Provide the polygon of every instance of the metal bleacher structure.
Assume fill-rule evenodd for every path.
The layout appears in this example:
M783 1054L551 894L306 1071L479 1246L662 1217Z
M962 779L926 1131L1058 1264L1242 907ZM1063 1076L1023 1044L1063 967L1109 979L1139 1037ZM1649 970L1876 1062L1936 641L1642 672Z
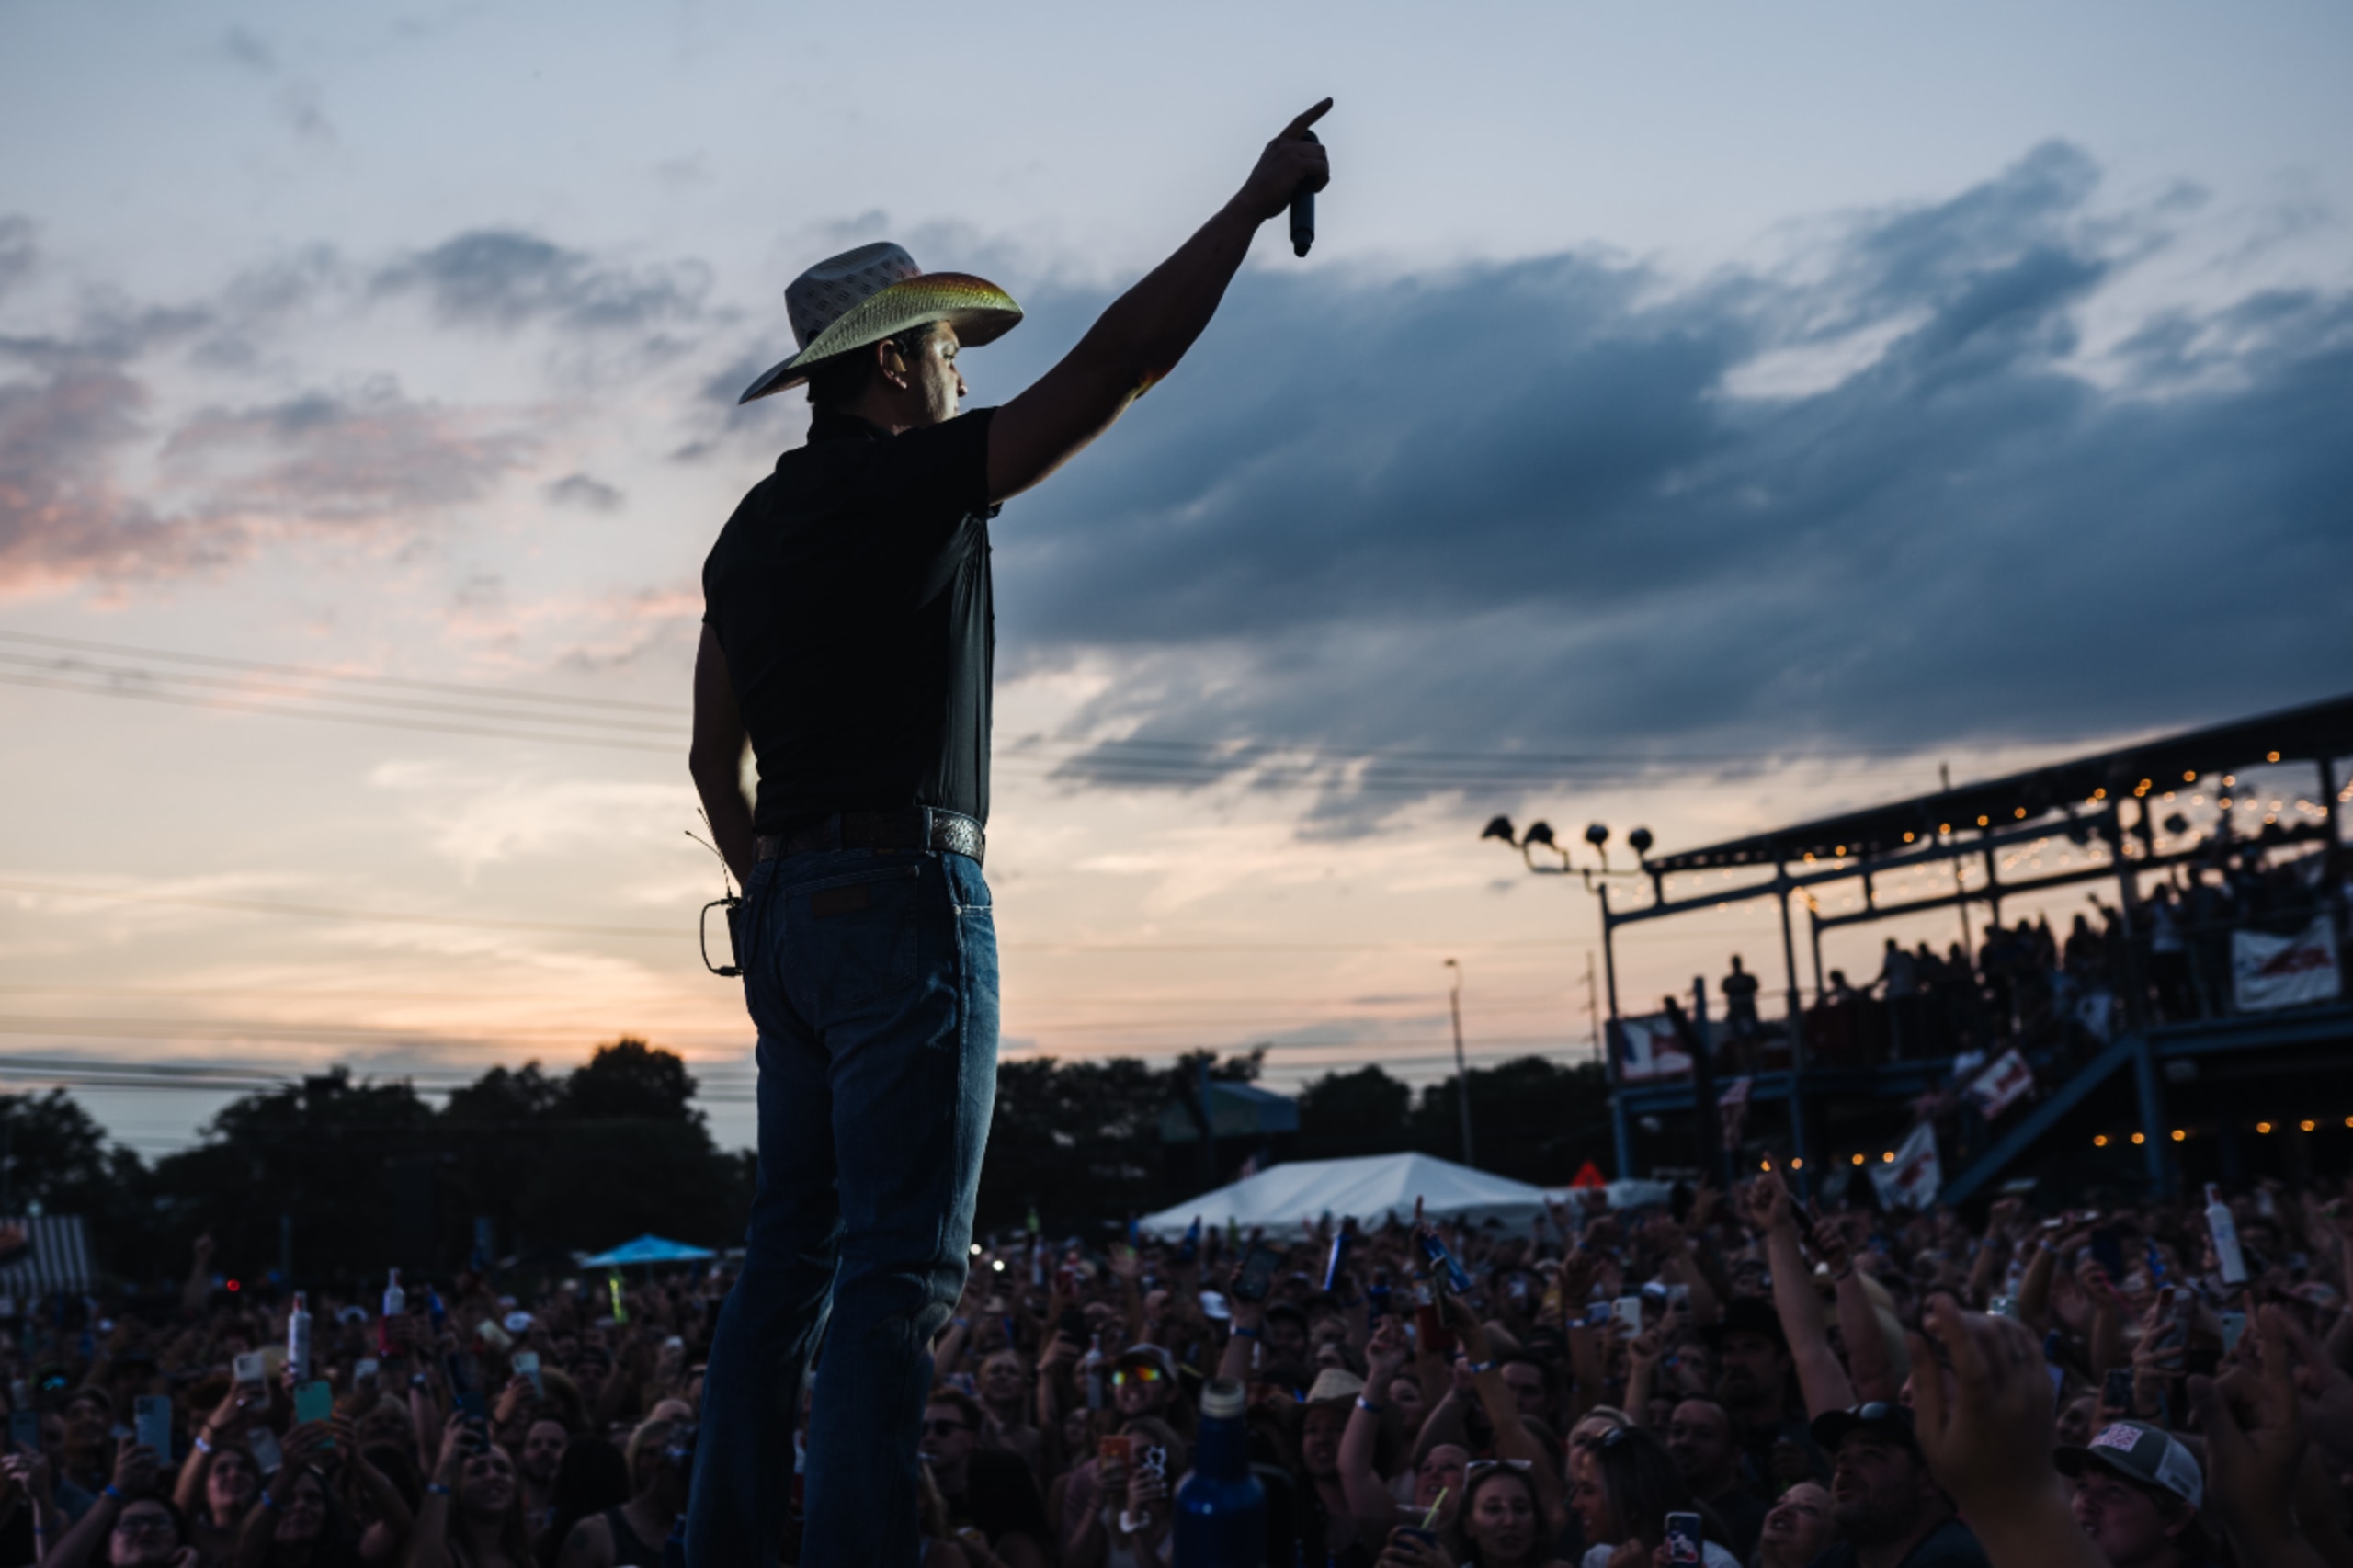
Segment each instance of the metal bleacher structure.
M2172 1194L2187 1177L2236 1181L2256 1169L2311 1168L2317 1136L2353 1143L2353 1010L2340 983L2333 1000L2256 1013L2220 1003L2191 1022L2160 1019L2152 1002L2149 893L2160 878L2221 877L2224 864L2304 861L2340 955L2347 942L2348 852L2339 831L2343 759L2353 756L2353 694L2272 714L2137 742L2026 771L1677 853L1648 855L1650 835L1636 833L1639 871L1586 879L1600 903L1610 1027L1610 1113L1619 1172L1632 1174L1638 1152L1708 1150L1717 1123L1717 1091L1735 1072L1747 1079L1748 1121L1791 1156L1800 1187L1811 1194L1830 1163L1863 1165L1898 1139L1922 1096L1958 1088L1952 1053L1827 1051L1821 943L1825 930L1949 909L1965 941L1970 910L2000 923L2005 904L2076 884L2114 884L2113 931L2121 936L2116 1020L2107 1037L2034 1044L2014 1037L1982 1040L1965 1070L2016 1043L2035 1070L2035 1096L1987 1126L1964 1104L1938 1200L1956 1204L2029 1175ZM1760 899L1779 903L1784 1011L1735 1066L1708 1023L1704 985L1666 1006L1696 1066L1685 1076L1631 1082L1618 985L1615 935L1625 926ZM2169 802L2213 795L2221 821L2199 831ZM2252 793L2238 774L2260 775L2259 827L2239 832ZM1799 925L1812 946L1813 1007L1800 986ZM1936 888L1924 893L1890 887L1932 871ZM1520 846L1557 847L1540 824ZM1626 881L1648 889L1649 902L1631 904ZM2309 767L2309 796L2290 780ZM1501 818L1488 835L1512 839Z

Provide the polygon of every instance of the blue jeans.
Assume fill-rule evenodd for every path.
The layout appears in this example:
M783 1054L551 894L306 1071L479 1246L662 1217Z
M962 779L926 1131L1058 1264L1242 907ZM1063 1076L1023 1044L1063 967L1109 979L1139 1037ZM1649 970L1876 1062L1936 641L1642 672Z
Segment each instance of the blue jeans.
M998 1016L997 961L989 892L975 860L935 851L840 849L761 862L746 884L738 926L747 1004L758 1031L758 1177L744 1267L720 1311L707 1371L686 1535L691 1568L767 1568L778 1561L792 1487L794 1419L812 1354L824 1340L811 1410L805 1475L804 1568L913 1568L918 1560L916 1450L933 1369L929 1344L946 1324L964 1283L976 1190L994 1097Z

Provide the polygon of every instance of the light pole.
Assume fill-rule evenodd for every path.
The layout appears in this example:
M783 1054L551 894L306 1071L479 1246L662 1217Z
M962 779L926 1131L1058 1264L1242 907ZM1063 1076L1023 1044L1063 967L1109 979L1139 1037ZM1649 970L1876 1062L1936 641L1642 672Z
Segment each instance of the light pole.
M1444 963L1452 972L1450 1000L1454 1049L1458 1070L1458 1103L1461 1126L1462 1161L1466 1166L1475 1167L1471 1111L1469 1104L1467 1065L1463 1042L1460 1005L1462 971L1458 960L1449 957Z

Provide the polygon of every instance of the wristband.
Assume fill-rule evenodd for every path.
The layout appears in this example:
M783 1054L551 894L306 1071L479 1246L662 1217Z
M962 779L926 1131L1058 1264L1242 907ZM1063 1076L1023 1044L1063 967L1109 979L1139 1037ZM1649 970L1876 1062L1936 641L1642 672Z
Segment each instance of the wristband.
M1358 1395L1356 1400L1357 1408L1377 1415L1382 1414L1383 1407L1367 1401L1362 1395Z
M194 1447L198 1451L210 1454L215 1451L215 1446L202 1431L193 1435L191 1441Z
M446 1496L454 1496L453 1489L448 1485L435 1481L426 1483L426 1490L428 1494Z
M1142 1523L1134 1519L1123 1506L1118 1516L1118 1527L1121 1533L1131 1535L1139 1534L1142 1528Z
M952 1319L953 1326L964 1329L969 1331L972 1327L970 1319L959 1317Z
M120 1503L128 1501L125 1495L113 1482L109 1482L102 1488L102 1494Z
M1256 1339L1262 1338L1262 1331L1256 1328L1237 1326L1230 1330L1232 1336Z
M1483 1361L1468 1363L1466 1369L1473 1375L1493 1371L1497 1368L1498 1362L1493 1359Z
M278 1511L279 1506L266 1488L259 1492L257 1499L264 1509L272 1513Z

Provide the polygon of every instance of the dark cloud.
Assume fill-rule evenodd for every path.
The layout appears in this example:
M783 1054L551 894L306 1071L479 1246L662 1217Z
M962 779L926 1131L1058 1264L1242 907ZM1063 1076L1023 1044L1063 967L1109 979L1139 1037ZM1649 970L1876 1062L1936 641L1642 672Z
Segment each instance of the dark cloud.
M274 73L278 65L275 52L265 40L247 28L238 24L226 30L220 40L221 51L230 60L251 70L265 74Z
M140 434L147 393L138 382L108 365L86 363L55 369L34 379L0 384L0 592L34 590L90 575L116 574L153 561L185 566L204 554L203 544L121 491L112 478L113 459Z
M485 427L479 416L408 400L389 379L377 379L352 392L316 391L272 403L201 410L177 427L163 448L164 465L181 483L202 488L206 510L225 516L263 517L306 524L375 522L456 506L483 497L498 479L528 460L534 444L525 433Z
M1017 671L1109 655L1125 676L1083 719L1151 741L1274 738L1346 757L1379 748L1586 750L1815 748L2075 737L2278 706L2342 688L2353 665L2353 295L2287 290L2156 315L2086 369L2083 305L2162 238L2165 210L2096 218L2097 169L2079 151L2053 144L1952 200L1844 224L1782 272L1736 271L1680 286L1637 265L1573 255L1384 281L1267 268L1245 276L1196 354L1092 453L1007 511L995 530L1005 668ZM1023 383L1074 338L1102 301L1045 293L1022 330L967 364L983 403ZM1770 399L1731 392L1761 359L1869 342L1857 363ZM1441 768L1376 762L1335 779L1336 799L1388 776L1392 803Z
M621 491L584 472L574 472L546 486L545 494L551 502L598 512L615 512L624 505L625 497Z
M204 324L203 312L99 302L89 306L73 330L47 335L0 335L0 367L12 373L0 382L0 593L45 590L83 579L190 569L221 559L224 541L163 514L119 479L119 462L146 437L150 394L130 366L142 353L183 340ZM13 232L29 268L33 251L28 224ZM11 234L10 220L0 223L0 255Z
M374 289L382 293L422 292L445 322L512 329L540 319L574 330L639 329L699 315L710 286L708 270L696 262L634 270L599 264L594 257L516 230L478 230L461 234L381 270L374 278Z

